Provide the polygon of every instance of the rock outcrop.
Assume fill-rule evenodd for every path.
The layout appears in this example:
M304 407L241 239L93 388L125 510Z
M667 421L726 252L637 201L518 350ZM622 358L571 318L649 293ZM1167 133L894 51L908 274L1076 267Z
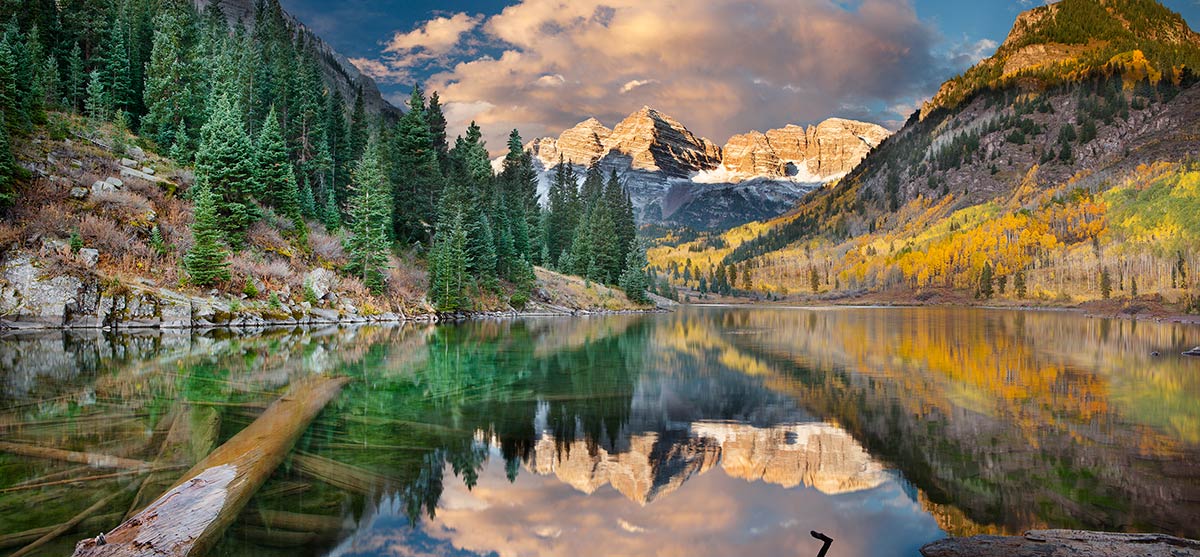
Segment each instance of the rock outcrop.
M721 155L720 148L705 138L696 136L678 121L663 113L645 106L614 127L611 134L604 140L605 158L617 161L627 157L630 168L662 173L675 177L687 177L694 172L713 169L720 165Z

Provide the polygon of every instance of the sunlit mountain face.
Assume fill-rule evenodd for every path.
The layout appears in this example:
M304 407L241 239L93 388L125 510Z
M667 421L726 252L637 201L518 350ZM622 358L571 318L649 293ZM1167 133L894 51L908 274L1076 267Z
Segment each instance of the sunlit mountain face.
M48 429L30 420L2 424L15 442L36 438L95 452L114 453L155 442L152 416L187 410L199 444L203 423L219 423L213 443L245 427L282 385L310 374L348 374L356 381L322 414L216 550L218 555L297 555L278 546L303 542L303 555L531 555L640 554L815 554L821 545L809 531L825 532L841 555L911 555L923 544L950 535L1017 533L1029 528L1072 527L1118 531L1160 531L1195 537L1200 519L1200 478L1192 464L1200 457L1200 370L1180 352L1200 342L1200 329L1189 325L1088 319L1072 313L924 308L693 308L667 314L358 329L353 332L278 332L257 337L87 336L13 337L3 340L5 394L0 406L13 412L37 399L39 415L92 416L114 405L122 414L98 431L86 419L67 429ZM6 532L61 510L65 501L2 515ZM46 475L54 464L5 457L20 477ZM260 524L279 515L313 529L302 533ZM22 496L0 493L0 511L28 502Z

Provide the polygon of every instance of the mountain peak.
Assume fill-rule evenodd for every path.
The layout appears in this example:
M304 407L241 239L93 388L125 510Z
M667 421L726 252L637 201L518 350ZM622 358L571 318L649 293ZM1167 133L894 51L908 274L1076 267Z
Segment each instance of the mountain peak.
M692 172L713 169L719 165L721 157L720 148L709 140L695 135L677 120L653 108L643 106L614 127L611 135L603 143L609 154L619 157L629 157L631 168L650 171L661 171L670 176L688 177Z

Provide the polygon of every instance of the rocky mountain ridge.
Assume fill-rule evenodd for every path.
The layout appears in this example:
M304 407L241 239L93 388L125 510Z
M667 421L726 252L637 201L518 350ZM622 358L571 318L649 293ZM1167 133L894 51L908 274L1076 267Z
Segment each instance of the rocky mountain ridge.
M556 137L537 138L526 144L542 174L541 195L547 194L553 168L561 159L581 171L596 163L606 173L614 169L629 188L642 222L667 222L702 228L723 228L782 213L807 192L824 183L842 177L890 134L883 126L833 117L808 128L792 125L764 132L753 131L731 137L724 147L691 132L678 120L651 107L642 107L610 129L595 118L588 118Z

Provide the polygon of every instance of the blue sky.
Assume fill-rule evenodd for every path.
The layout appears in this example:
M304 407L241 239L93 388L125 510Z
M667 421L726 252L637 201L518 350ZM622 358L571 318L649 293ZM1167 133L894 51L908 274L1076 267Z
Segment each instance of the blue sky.
M1031 0L542 0L482 0L460 1L410 0L282 0L283 6L367 72L375 75L386 97L401 102L415 82L442 93L452 127L478 119L493 147L514 127L527 138L554 134L592 115L610 127L645 103L674 116L695 132L722 144L732 133L816 122L830 116L858 118L894 128L944 81L990 53L1003 40L1018 13L1036 4ZM1200 0L1163 0L1164 5L1182 14L1193 28L1200 26Z

